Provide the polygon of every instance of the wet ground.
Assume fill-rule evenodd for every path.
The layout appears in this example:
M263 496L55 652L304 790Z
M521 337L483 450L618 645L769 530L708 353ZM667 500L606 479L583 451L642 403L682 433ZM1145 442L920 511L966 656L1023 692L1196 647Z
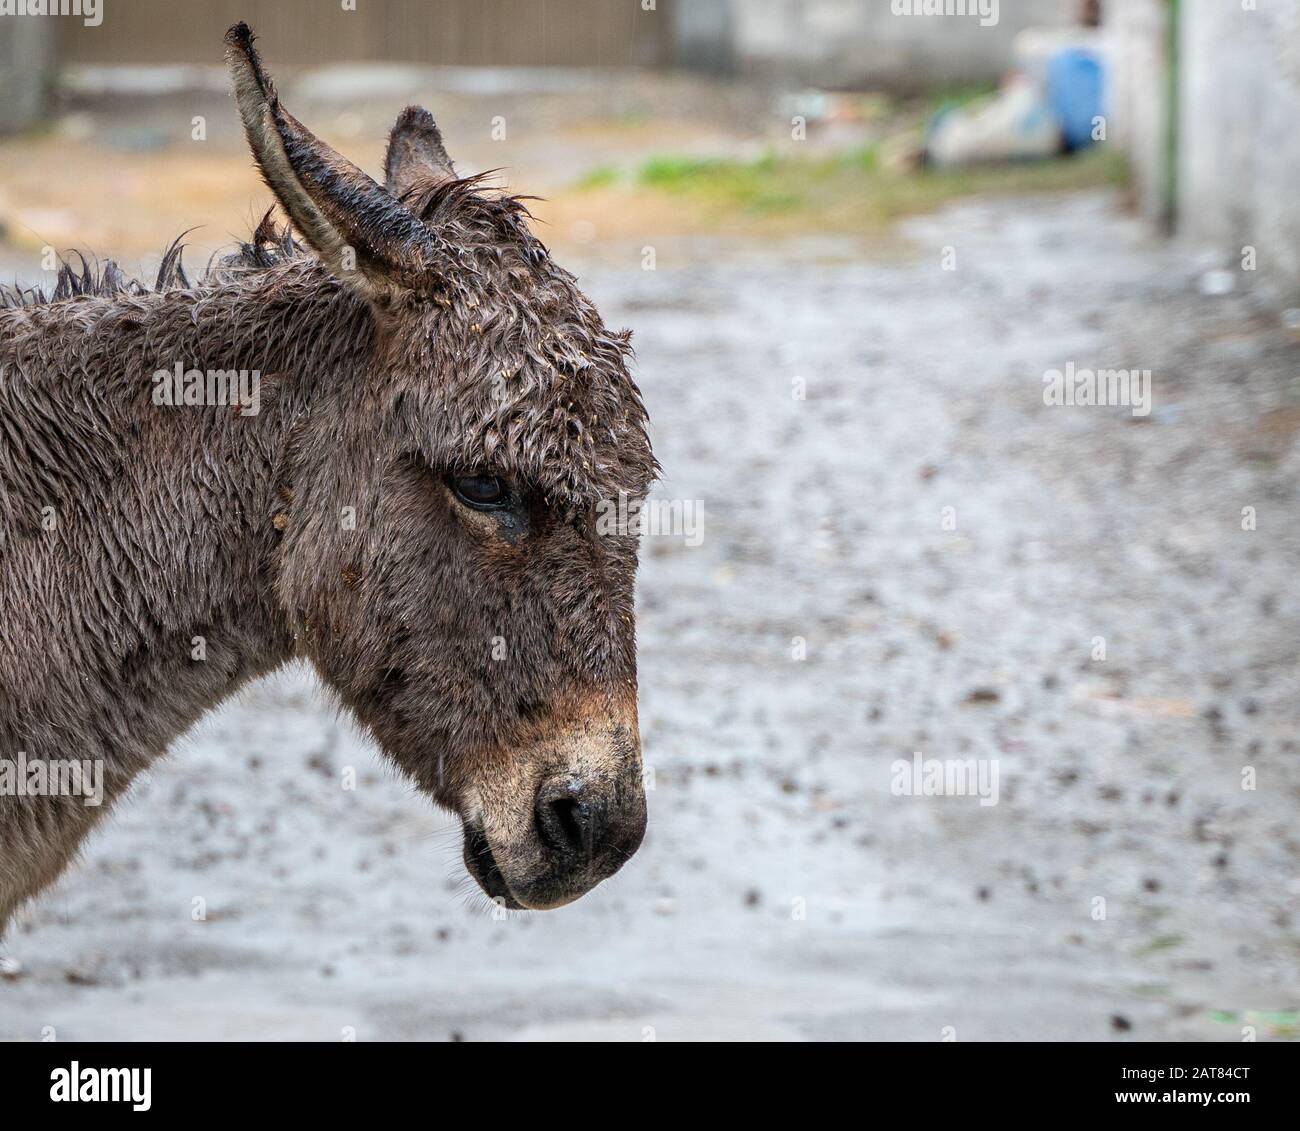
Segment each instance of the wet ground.
M654 776L649 834L639 855L613 880L561 912L496 918L463 876L457 830L394 777L299 671L265 682L203 723L142 786L5 945L22 970L0 985L0 1038L132 1038L479 1039L1224 1039L1297 1037L1300 997L1300 677L1298 337L1244 296L1201 297L1193 259L1145 238L1108 195L970 202L909 224L888 251L839 237L779 244L667 240L646 272L637 249L596 244L572 262L612 323L633 325L668 498L704 501L704 542L656 536L644 544L639 620L643 741ZM1043 372L1068 364L1151 369L1155 409L1143 419L1122 408L1044 406ZM896 796L894 762L914 755L997 768L997 804L971 796ZM339 789L343 766L360 770L355 792ZM943 248L956 248L956 271L942 270Z

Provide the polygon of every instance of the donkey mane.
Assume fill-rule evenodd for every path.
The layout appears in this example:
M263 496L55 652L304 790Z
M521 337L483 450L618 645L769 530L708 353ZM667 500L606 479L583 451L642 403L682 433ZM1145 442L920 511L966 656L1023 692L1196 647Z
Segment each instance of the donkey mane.
M290 227L276 228L270 209L247 241L238 243L228 251L215 253L197 280L191 281L183 266L184 239L188 232L178 236L165 249L153 283L127 276L116 261L74 249L67 252L58 272L54 288L24 287L17 284L0 284L0 309L15 309L48 305L79 297L106 298L137 297L177 290L206 290L231 282L236 274L265 269L308 254L293 238ZM67 261L75 256L80 268Z

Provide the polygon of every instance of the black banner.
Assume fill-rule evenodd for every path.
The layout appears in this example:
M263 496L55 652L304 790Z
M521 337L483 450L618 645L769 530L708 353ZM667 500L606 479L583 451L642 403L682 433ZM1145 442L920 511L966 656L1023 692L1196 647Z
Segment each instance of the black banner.
M82 1109L92 1117L111 1107L137 1115L316 1115L329 1118L374 1114L393 1105L434 1100L444 1111L452 1085L460 1092L454 1103L523 1106L543 1097L592 1112L622 1110L656 1098L676 1106L688 1096L711 1096L738 1107L782 1101L819 1107L843 1095L862 1110L913 1110L919 1115L982 1112L1042 1114L1045 1099L1073 1116L1122 1108L1208 1109L1219 1119L1233 1118L1233 1108L1255 1115L1295 1109L1293 1077L1300 1062L1300 1046L1270 1041L1256 1044L925 1044L749 1045L720 1052L675 1046L629 1050L611 1046L420 1044L10 1044L0 1052L6 1116L48 1116L55 1108Z

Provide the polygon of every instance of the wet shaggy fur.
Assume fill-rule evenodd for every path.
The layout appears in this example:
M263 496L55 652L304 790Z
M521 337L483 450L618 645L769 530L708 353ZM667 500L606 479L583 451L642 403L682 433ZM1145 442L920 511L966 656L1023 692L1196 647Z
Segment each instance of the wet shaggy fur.
M643 497L655 472L640 395L628 372L628 335L607 331L594 306L527 228L524 204L455 175L427 112L408 109L395 127L382 188L283 113L244 28L226 41L247 132L259 166L307 247L264 220L250 241L190 283L175 245L152 288L128 281L112 263L65 268L53 293L0 291L0 758L103 759L107 799L100 809L72 797L0 797L0 930L17 904L53 880L108 805L199 716L247 681L301 655L420 788L460 815L512 907L564 903L616 868L638 844L645 817L637 733L633 607L636 537L595 533L599 501ZM586 781L617 825L601 858L562 867L537 842L533 797L548 780ZM261 412L247 417L229 407L154 405L152 374L182 368L260 371ZM496 474L511 484L509 511L484 514L461 505L448 486L449 475Z

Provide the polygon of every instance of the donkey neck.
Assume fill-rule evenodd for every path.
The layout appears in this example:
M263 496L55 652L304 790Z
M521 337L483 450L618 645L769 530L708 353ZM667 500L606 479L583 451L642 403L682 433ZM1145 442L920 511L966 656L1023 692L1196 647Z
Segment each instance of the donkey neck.
M107 802L202 714L249 679L273 669L293 655L293 635L273 593L293 425L312 400L311 385L346 363L339 346L341 328L356 351L367 339L345 294L297 264L236 285L118 299L81 299L0 314L0 620L0 759L102 759ZM169 403L155 377L179 367L183 374L241 371L258 383L257 412L250 405ZM43 802L49 819L83 830L97 816L59 798L0 798L0 857ZM0 924L5 912L5 876L0 862Z

